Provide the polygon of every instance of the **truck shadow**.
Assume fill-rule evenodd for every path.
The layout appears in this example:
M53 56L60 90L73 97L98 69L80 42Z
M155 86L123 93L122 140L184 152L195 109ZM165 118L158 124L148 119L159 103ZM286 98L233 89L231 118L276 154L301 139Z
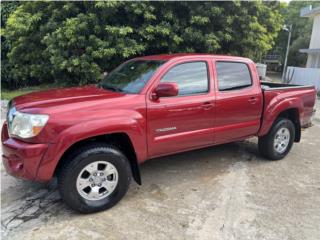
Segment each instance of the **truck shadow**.
M262 159L259 154L257 147L257 143L250 141L243 141L241 142L236 142L195 150L185 152L171 155L163 157L156 158L146 161L140 168L149 167L154 167L154 165L160 164L168 168L172 167L176 167L186 163L191 164L198 164L204 162L209 163L209 160L213 164L219 164L219 162L223 162L230 163L240 161L251 161L254 159Z
M195 180L204 178L204 172L210 172L210 177L214 178L227 171L230 165L240 162L252 162L261 159L258 154L256 143L249 141L232 143L173 155L154 159L148 161L141 166L141 171L143 186L132 184L126 198L126 203L138 201L142 198L148 198L155 193L162 198L163 186L173 188L183 180L191 176ZM14 179L1 170L1 178L3 186L1 191L2 199L1 235L4 237L14 231L21 231L22 227L28 228L37 227L59 217L59 220L77 216L78 214L67 208L63 203L57 190L57 183L55 178L50 184L43 184ZM117 211L112 209L108 211Z
M202 185L201 178L215 178L228 172L231 166L240 162L249 165L263 164L268 162L259 155L257 144L255 141L246 141L230 143L191 151L185 152L163 157L152 159L147 161L141 165L142 186L136 188L143 188L142 192L152 189L152 187L145 187L151 184L159 184L164 185L169 188L173 188L184 180L189 178L192 181L197 181L199 179L198 183ZM140 190L136 193L139 194Z

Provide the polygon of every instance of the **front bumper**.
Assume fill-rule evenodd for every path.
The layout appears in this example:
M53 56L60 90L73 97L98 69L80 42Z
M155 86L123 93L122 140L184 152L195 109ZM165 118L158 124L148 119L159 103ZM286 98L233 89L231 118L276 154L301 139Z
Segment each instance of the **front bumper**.
M48 148L48 144L36 144L26 143L9 137L8 132L7 125L5 122L2 129L1 137L2 143L2 158L3 164L7 172L14 177L31 180L35 180L37 176L37 172L41 161L44 155Z

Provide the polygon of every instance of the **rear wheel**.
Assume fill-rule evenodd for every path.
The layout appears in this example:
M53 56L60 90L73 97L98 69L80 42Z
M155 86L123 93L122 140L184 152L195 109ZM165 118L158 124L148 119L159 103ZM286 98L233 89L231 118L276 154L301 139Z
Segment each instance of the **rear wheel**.
M86 146L74 153L63 167L58 177L59 190L62 198L69 207L77 211L84 213L92 213L110 208L120 201L127 191L131 180L131 172L129 163L126 157L116 147L102 143L94 143Z
M287 155L291 148L293 144L295 136L295 127L292 121L288 119L283 118L279 118L273 125L268 134L264 136L259 138L258 146L259 144L259 150L262 155L268 159L273 160L279 160L283 158Z

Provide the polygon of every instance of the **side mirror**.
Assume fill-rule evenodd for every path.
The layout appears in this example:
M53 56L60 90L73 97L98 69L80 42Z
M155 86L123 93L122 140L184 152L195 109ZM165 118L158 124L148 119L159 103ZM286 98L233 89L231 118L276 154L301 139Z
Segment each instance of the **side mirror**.
M179 92L177 84L172 82L168 82L164 83L160 83L153 91L151 96L152 100L157 100L161 97L168 97L177 96Z

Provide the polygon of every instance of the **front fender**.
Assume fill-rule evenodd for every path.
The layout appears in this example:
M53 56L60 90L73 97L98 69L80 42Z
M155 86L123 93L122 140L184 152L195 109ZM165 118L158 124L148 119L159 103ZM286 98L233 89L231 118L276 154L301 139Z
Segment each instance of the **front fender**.
M124 133L128 135L134 148L139 163L146 159L147 155L146 141L145 122L144 120L125 117L114 117L112 118L100 119L83 122L72 126L62 131L57 138L56 142L51 144L48 150L40 164L38 170L37 179L41 181L46 181L51 179L59 161L65 152L74 144L80 141L94 137L114 133Z

